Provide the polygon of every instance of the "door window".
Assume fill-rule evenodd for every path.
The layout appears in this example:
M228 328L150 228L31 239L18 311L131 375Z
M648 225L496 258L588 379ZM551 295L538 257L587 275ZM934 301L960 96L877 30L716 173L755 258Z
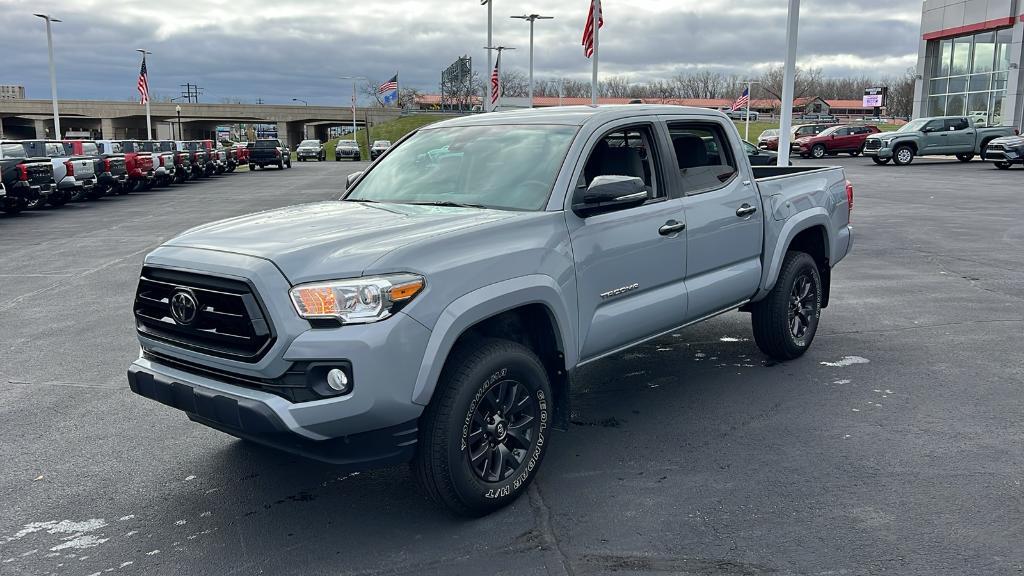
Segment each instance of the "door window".
M649 126L633 126L614 130L598 141L591 152L577 186L580 190L587 188L597 176L622 176L637 177L643 180L649 199L664 198L663 187L659 187L655 159L652 133Z
M729 142L720 126L716 124L690 123L669 124L669 130L680 175L680 180L684 194L691 195L710 191L723 187L737 175L737 163L733 157Z
M953 119L945 119L945 125L946 129L955 131L964 130L968 128L969 124L966 118L955 118Z

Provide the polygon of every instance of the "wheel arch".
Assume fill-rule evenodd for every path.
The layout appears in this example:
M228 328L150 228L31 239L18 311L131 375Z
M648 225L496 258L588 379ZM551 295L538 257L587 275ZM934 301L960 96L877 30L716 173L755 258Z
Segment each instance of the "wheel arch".
M412 401L425 406L430 402L447 359L456 345L468 338L479 336L504 338L524 344L535 352L547 368L555 401L555 426L561 428L567 425L569 409L569 369L578 362L578 349L568 310L557 284L551 277L540 275L530 275L493 284L468 293L451 303L441 314L431 333L413 390Z
M823 285L823 307L828 303L828 286L830 278L830 263L833 259L831 250L835 244L834 239L829 231L831 220L825 209L819 207L802 213L786 222L775 243L774 249L765 264L762 280L762 287L754 300L764 299L777 282L785 255L789 250L796 249L810 253L818 263Z

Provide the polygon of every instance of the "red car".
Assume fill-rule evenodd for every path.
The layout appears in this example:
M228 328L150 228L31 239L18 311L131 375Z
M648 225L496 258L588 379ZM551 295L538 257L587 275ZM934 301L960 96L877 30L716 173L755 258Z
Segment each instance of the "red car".
M862 152L865 140L871 135L881 131L875 126L869 126L834 126L814 135L797 138L792 144L792 151L800 154L801 157L823 158L827 155L833 155L844 152L856 157Z
M803 137L816 135L825 130L833 126L833 124L816 123L814 124L802 124L793 126L791 142L797 140ZM765 130L760 136L758 143L759 148L767 150L777 151L779 131L778 129Z

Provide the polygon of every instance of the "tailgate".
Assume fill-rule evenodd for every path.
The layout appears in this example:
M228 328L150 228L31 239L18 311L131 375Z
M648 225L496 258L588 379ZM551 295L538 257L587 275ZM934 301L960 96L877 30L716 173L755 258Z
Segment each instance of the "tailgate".
M28 177L30 184L35 186L48 184L53 181L53 167L51 161L47 160L45 161L35 161L37 162L27 161L24 163L27 167Z
M87 179L95 177L95 167L94 162L90 159L72 159L71 161L74 167L76 179Z

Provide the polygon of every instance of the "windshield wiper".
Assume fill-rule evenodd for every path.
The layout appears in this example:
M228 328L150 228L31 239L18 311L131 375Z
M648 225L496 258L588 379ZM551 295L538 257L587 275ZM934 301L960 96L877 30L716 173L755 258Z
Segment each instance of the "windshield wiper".
M428 202L409 202L405 204L414 205L425 205L430 206L453 207L468 208L489 209L489 207L484 205L476 204L461 203L450 201L432 201Z
M378 203L378 201L373 200L369 199L359 198L346 198L342 200L345 201L353 202L374 203Z

